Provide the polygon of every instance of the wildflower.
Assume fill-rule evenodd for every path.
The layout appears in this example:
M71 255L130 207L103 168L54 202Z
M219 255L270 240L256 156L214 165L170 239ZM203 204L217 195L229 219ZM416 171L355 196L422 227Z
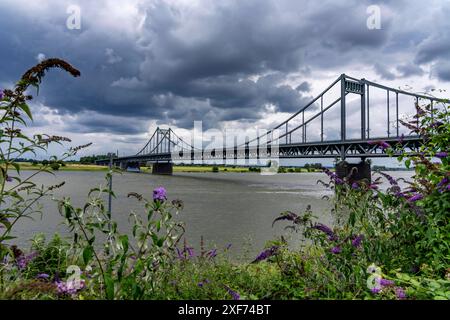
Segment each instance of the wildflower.
M6 181L8 182L12 182L12 178L11 177L7 175L6 177Z
M352 245L356 248L360 247L362 241L364 237L364 236L365 235L361 234L357 236L352 240Z
M391 147L386 141L381 141L382 140L378 141L369 141L368 144L372 145L376 145L380 147L384 150L385 149L387 149Z
M38 279L45 280L49 279L50 276L48 274L44 273L41 273L37 275L36 278Z
M415 202L419 200L423 199L423 195L418 193L414 195L410 197L409 197L407 201L410 202Z
M386 178L389 182L391 186L397 186L398 184L398 182L391 176L390 175L383 172L378 172L378 173Z
M351 186L352 188L356 190L357 188L358 190L359 186L357 182L353 182Z
M382 286L389 286L394 285L394 281L386 279L380 278L379 280L379 284Z
M443 125L443 122L437 121L433 123L432 122L431 127L436 128L437 128Z
M206 255L211 258L213 258L217 256L217 249L213 249L209 251L208 251Z
M376 190L378 189L378 186L375 184L370 184L369 187L369 189Z
M185 253L186 252L188 253L188 257L191 258L195 256L194 249L191 247L186 247L185 249Z
M374 294L378 294L381 290L381 288L375 287L371 289L371 292Z
M397 298L401 300L401 299L405 299L407 297L405 292L403 288L399 287L398 286L395 290L395 291Z
M259 254L252 263L260 262L261 261L265 260L270 257L276 254L279 248L278 246L273 246L270 248L266 249Z
M67 282L61 281L57 281L56 284L58 292L58 293L72 295L83 289L85 286L85 281L82 279L77 281L73 280L65 281Z
M24 254L19 255L16 259L16 261L18 268L22 270L26 268L27 266L38 254L37 252L33 252L27 255L22 255Z
M227 244L227 245L225 249L228 250L231 248L232 244L231 243Z
M449 181L447 177L444 177L437 185L437 187L441 187L449 183Z
M334 182L339 185L342 185L344 182L341 178L337 177L335 177Z
M179 259L182 260L185 258L183 254L185 252L183 251L182 251L178 248L176 248L177 254Z
M166 193L166 191L164 187L159 187L155 189L154 188L153 195L153 199L154 201L158 201L165 202L163 201L167 200Z
M3 99L4 95L3 90L0 90L0 100Z
M435 154L436 157L441 159L449 157L448 156L448 152L441 151L443 152L439 152Z
M319 223L315 225L311 228L319 230L323 232L328 235L330 241L335 241L337 240L337 236L335 234L330 228L323 224Z
M337 254L341 253L342 250L341 249L339 246L336 246L332 248L331 251L333 254Z
M240 296L239 293L236 292L232 290L232 289L225 285L226 286L224 286L227 291L231 296L233 300L240 300Z
M199 287L203 287L204 285L209 283L210 281L208 279L204 279L204 280L199 282L198 285Z

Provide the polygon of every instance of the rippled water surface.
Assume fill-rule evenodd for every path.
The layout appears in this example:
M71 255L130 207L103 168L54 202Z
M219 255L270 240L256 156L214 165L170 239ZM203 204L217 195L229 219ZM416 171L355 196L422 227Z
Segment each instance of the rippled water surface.
M250 251L254 252L263 247L266 241L286 232L282 229L285 224L281 223L272 228L272 221L281 212L288 210L296 212L305 210L307 205L311 205L315 214L325 223L331 223L329 202L321 197L333 194L316 181L320 179L326 181L327 177L321 173L290 173L265 176L255 173L177 173L172 176L161 176L138 173L114 174L113 185L117 198L113 200L112 213L119 226L120 232L129 232L128 218L130 211L143 212L141 204L133 198L127 198L128 192L139 192L150 199L154 187L163 186L167 189L169 199L181 199L184 203L184 209L178 218L186 223L187 240L197 247L201 237L219 247L232 243L234 250L239 252L245 239L251 239L252 247ZM90 188L104 182L104 172L77 172L61 171L54 175L39 175L37 182L48 185L66 181L65 185L56 193L56 197L70 197L74 204L82 207ZM51 234L55 232L66 233L65 225L61 225L62 219L57 210L56 202L46 198L43 202L43 216L33 220L24 220L18 225L15 233L20 237L15 241L23 245L36 231ZM396 172L394 176L410 176L410 172ZM23 171L22 175L27 176L32 172Z

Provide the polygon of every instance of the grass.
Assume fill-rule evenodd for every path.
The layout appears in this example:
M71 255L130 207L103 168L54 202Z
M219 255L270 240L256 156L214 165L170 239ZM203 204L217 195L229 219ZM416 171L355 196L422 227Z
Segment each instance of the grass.
M60 166L58 171L107 171L108 167L106 166L100 166L92 164L66 163L65 166ZM190 173L202 173L213 172L213 165L207 165L203 166L195 165L174 165L173 172ZM235 166L216 166L220 172L246 173L249 172L249 167ZM41 164L33 165L29 162L19 162L22 170L38 170L41 168ZM309 172L304 168L290 168L286 167L282 173L294 173ZM148 173L146 172L151 172L151 167L141 167L141 172Z
M108 167L106 166L102 166L87 164L66 163L65 166L60 166L58 171L107 171ZM27 162L23 162L19 163L21 167L21 170L38 170L40 169L42 165L41 164L33 165L31 163Z

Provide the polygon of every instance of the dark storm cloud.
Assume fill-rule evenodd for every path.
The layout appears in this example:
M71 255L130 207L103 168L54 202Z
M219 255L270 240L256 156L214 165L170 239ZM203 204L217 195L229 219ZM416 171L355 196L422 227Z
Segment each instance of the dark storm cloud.
M396 75L388 69L388 67L379 63L375 63L374 65L374 69L377 74L383 79L390 80L394 80L396 77Z
M366 8L373 2L352 0L341 3L333 1L308 1L304 2L283 0L269 1L248 0L244 1L212 1L190 6L171 4L161 1L141 2L137 8L144 19L131 23L133 30L122 30L120 26L127 21L103 21L105 16L111 18L99 2L80 1L83 17L81 30L68 30L65 26L67 1L57 1L42 14L34 16L25 9L16 9L13 2L0 6L0 38L3 46L0 52L0 83L10 82L18 78L26 66L33 65L39 52L48 57L62 57L81 70L82 76L78 80L54 71L45 78L38 101L56 110L62 115L75 115L73 122L67 122L67 129L76 132L104 132L130 135L147 131L146 123L150 120L190 128L195 120L203 120L207 127L219 127L222 120L257 121L268 111L293 113L311 99L311 84L301 79L292 87L284 81L293 73L313 75L316 70L344 70L358 64L371 65L382 78L392 80L397 76L391 70L396 70L401 77L420 75L422 63L442 61L450 49L440 36L430 34L423 28L415 34L414 21L408 28L400 27L388 12L401 13L406 2L379 2L383 7L382 30L369 30L366 26ZM419 48L416 57L417 66L394 60L384 59L383 55L395 55L405 48ZM449 79L443 67L435 72L441 79Z
M400 73L402 77L419 76L423 75L425 73L423 69L420 66L409 63L410 64L405 64L397 66L397 71L400 72Z

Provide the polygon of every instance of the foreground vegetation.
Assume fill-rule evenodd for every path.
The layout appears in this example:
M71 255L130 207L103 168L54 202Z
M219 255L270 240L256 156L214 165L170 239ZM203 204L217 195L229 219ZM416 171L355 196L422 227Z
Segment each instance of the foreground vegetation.
M36 173L51 171L49 164L41 167L30 177L24 178L20 176L21 165L14 161L25 153L46 149L50 143L63 143L68 138L39 135L32 137L25 136L20 129L32 115L25 101L32 98L24 94L29 85L38 86L48 68L58 67L78 77L79 72L62 60L52 59L44 61L24 74L14 90L4 90L0 99L2 113L0 137L1 151L0 204L0 298L7 299L450 299L450 177L449 168L450 110L447 104L433 111L429 105L417 108L417 115L404 125L425 138L420 154L412 156L405 153L397 159L415 167L415 175L403 190L397 180L382 172L376 173L372 181L353 181L351 176L341 179L334 172L324 169L330 180L322 183L335 190L333 216L336 224L327 226L317 222L312 208L296 213L288 211L274 217L274 223L285 223L287 231L305 240L300 249L292 250L283 236L268 243L258 256L236 262L228 258L227 254L237 243L221 248L205 248L202 242L197 248L183 241L184 225L172 218L183 212L182 200L170 200L164 187L155 188L151 200L131 190L128 196L140 203L142 212L131 212L130 217L133 226L129 233L120 233L104 202L108 193L107 182L112 172L107 172L105 184L88 191L86 205L76 208L67 197L56 202L71 234L70 238L62 239L57 235L48 240L41 235L36 235L29 250L11 245L14 240L14 226L19 220L39 214L39 201L61 185L43 187L33 183L32 178ZM379 141L374 143L391 154L401 150L401 143L392 145ZM72 148L59 161L74 155L86 145ZM383 178L391 185L387 191L379 191L378 185Z

